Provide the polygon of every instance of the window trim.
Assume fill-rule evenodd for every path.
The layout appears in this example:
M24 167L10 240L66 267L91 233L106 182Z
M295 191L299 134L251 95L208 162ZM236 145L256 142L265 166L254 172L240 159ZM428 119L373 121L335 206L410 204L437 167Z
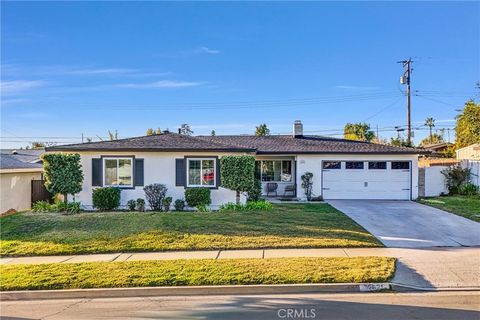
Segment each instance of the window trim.
M336 160L323 160L322 163L322 170L341 170L342 168L342 162L344 161ZM325 163L338 163L339 165L339 167L337 168L334 167L330 168L325 168Z
M290 184L294 182L294 174L295 160L289 159L258 159L260 160L255 160L256 162L260 162L260 182L263 183L273 182L276 183L283 183ZM263 172L262 167L263 169L263 164L261 164L265 161L278 161L281 163L280 170L280 180L276 181L276 180L267 181L263 181L262 178ZM290 162L290 167L291 171L290 176L290 181L282 181L281 179L283 172L283 162L286 161Z
M398 160L396 161L390 161L390 166L391 170L407 170L411 171L412 168L411 161L403 160ZM406 163L408 164L408 168L394 168L393 165L394 162L401 162Z
M124 189L134 189L135 187L135 180L134 182L135 176L134 178L135 170L134 168L135 164L135 157L133 156L103 156L101 157L102 161L102 183L103 187L116 187ZM124 160L126 159L130 159L131 161L131 184L129 185L112 185L106 184L106 177L105 173L106 167L106 160L117 160L117 180L118 178L118 161L120 160Z
M381 161L371 160L373 161L368 161L368 164L367 169L370 170L387 170L388 165L388 161ZM370 163L385 163L385 168L370 168Z
M188 188L207 188L216 189L218 188L217 183L217 176L218 174L217 169L218 157L197 157L187 156L189 157L185 157L185 168L186 172L185 177L185 187ZM201 161L200 166L200 177L201 179L203 167L202 166L202 161L205 160L213 160L214 162L213 168L214 170L214 184L212 185L205 185L199 184L201 185L191 184L189 182L189 163L191 160L196 161Z

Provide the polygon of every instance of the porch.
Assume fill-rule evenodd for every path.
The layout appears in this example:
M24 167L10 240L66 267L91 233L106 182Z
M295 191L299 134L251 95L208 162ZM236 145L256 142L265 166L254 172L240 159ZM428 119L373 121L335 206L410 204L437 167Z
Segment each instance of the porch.
M297 198L296 175L296 156L258 156L256 159L256 166L255 168L256 178L260 180L262 187L262 196L268 199L281 198Z

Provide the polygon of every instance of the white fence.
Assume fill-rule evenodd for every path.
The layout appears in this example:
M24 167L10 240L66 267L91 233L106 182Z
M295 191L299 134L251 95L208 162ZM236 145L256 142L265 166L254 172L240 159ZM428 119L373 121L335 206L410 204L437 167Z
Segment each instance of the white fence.
M437 196L443 193L444 194L448 193L445 182L445 177L441 173L442 169L443 170L449 167L447 166L432 166L424 168L425 172L425 179L424 183L425 189L424 196L429 197ZM470 168L471 172L471 182L476 185L480 186L480 160L463 160L460 165L465 168Z

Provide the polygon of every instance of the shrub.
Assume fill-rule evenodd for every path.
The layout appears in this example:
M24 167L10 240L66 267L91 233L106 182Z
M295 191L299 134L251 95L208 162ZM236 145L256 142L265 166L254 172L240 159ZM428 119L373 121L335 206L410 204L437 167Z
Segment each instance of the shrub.
M459 194L467 196L472 196L477 195L479 191L479 187L471 183L468 183L461 186L460 186L458 190Z
M302 184L301 185L304 190L306 196L308 201L311 201L312 197L313 178L313 174L310 172L306 172L301 176L302 182Z
M170 206L172 202L172 197L166 197L164 198L162 203L165 211L169 211L170 210Z
M224 156L220 159L221 176L220 174L222 188L223 187L236 191L236 203L240 204L240 193L252 191L255 183L255 160L254 156L246 155L240 156Z
M176 199L174 203L174 207L176 211L183 211L185 206L185 201L181 199Z
M96 209L101 210L112 210L119 207L120 203L121 189L116 187L106 187L102 188L97 188L93 190L92 195L93 205Z
M262 193L261 186L261 181L257 179L255 179L254 183L251 188L247 193L247 201L256 201L260 200L261 196L261 191Z
M445 182L448 189L451 195L459 193L462 186L469 183L471 171L469 168L463 168L459 165L453 165L441 171L441 172L445 177Z
M51 212L51 206L49 202L47 201L36 201L32 206L32 207L31 211L40 213L47 212Z
M199 204L201 205L196 206L196 208L198 211L199 212L210 212L210 210L207 205L203 204Z
M141 198L138 198L136 201L136 207L137 211L144 212L145 210L145 200Z
M185 189L185 199L189 207L195 207L199 210L199 206L207 206L211 204L211 193L209 188L189 188Z
M130 211L134 211L136 207L136 201L132 199L130 200L128 200L127 205L127 206Z
M230 202L224 204L220 207L219 211L223 212L224 211L248 211L263 210L268 211L273 209L273 205L270 202L261 200L262 201L252 201L248 202L245 204L238 204Z
M60 193L64 196L65 209L67 206L68 198L68 194L76 194L82 190L83 176L82 168L80 162L80 154L51 154L42 154L45 182L45 186L49 192L55 194Z
M143 188L146 196L147 202L148 202L151 209L155 211L161 211L162 209L163 200L165 196L167 191L167 187L163 184L154 183L146 186Z

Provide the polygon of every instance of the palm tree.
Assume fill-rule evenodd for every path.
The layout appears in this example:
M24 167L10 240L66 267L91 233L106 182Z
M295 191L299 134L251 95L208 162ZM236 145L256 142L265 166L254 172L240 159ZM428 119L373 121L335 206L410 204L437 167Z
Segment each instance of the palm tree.
M430 144L432 144L433 140L432 132L432 128L435 127L435 119L431 117L430 117L425 120L425 125L429 127L429 130Z

